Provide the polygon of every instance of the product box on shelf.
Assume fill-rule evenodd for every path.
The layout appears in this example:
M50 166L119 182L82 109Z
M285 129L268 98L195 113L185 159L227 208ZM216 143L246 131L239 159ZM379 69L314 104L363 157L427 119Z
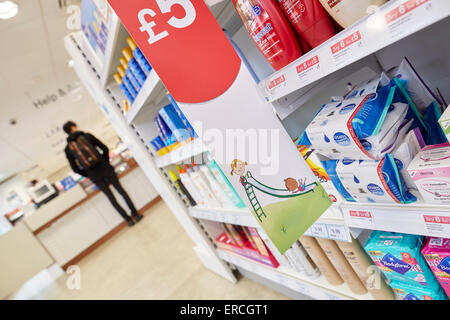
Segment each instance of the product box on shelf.
M193 140L192 132L186 126L182 120L179 116L175 108L172 104L168 104L162 108L159 112L159 114L170 129L172 133L180 144L185 144Z
M220 235L215 240L217 245L220 249L230 251L237 254L245 257L252 260L262 263L271 267L277 268L279 265L275 258L271 254L267 257L260 255L258 250L254 249L250 242L248 240L242 247L237 245L231 241L228 236L225 232Z
M423 286L414 285L406 283L399 281L391 281L390 285L394 292L398 300L447 300L446 296L442 289L443 288L438 288L434 289Z
M420 251L422 246L423 238L422 236L407 234L378 231L373 231L365 244L364 248L375 263L389 280L409 283L414 286L422 285L436 291L440 286L434 275L429 267Z
M407 170L417 187L425 202L439 204L450 204L450 144L447 143L438 145L428 146L422 149L415 157L408 167Z
M442 286L448 296L450 296L450 239L442 238L431 237L426 240L424 247L422 249L422 253L431 269L438 280Z

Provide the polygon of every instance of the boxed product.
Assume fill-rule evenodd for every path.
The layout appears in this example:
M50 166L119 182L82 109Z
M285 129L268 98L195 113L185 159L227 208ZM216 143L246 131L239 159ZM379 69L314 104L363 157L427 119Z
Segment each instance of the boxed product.
M401 140L413 122L406 119L409 109L405 99L398 93L396 85L392 83L381 87L382 80L378 80L379 85L376 93L365 93L371 91L357 88L356 94L350 93L351 97L341 101L333 102L324 105L306 129L302 141L304 145L309 145L319 153L331 159L342 159L347 158L369 160L381 159L386 153L391 151L396 141ZM362 91L365 95L360 95Z
M408 190L403 179L399 173L398 168L392 155L388 154L381 161L365 160L330 160L322 162L324 166L335 186L346 200L367 203L375 202L380 203L410 203L417 200Z
M237 254L245 257L272 267L277 268L279 265L275 258L271 253L269 257L265 257L259 254L259 252L253 248L249 242L245 243L242 247L238 246L231 241L226 233L224 232L216 238L215 242L219 248L225 250L230 251Z
M164 143L170 152L171 151L175 149L179 146L179 143L174 136L172 132L163 119L160 115L159 115L154 118L154 120L156 125L163 139Z
M407 283L415 286L421 285L437 291L440 286L421 253L423 236L398 233L378 231L373 231L371 234L364 247L365 250L376 264L389 280L395 280Z
M415 157L408 167L407 170L417 187L420 193L426 202L438 204L450 204L450 144L446 143L447 144L428 146L422 149Z
M442 286L448 296L450 296L450 239L431 237L426 239L422 252L428 264L436 277Z
M158 155L158 156L162 156L168 153L169 151L165 145L164 142L160 136L158 136L150 141L155 150Z
M423 286L412 285L408 283L406 283L399 281L391 281L390 285L394 292L398 300L448 300L445 294L442 289L443 288L438 288L434 289Z
M191 131L187 128L185 124L179 116L175 108L172 104L168 104L159 111L159 114L170 129L177 140L181 144L187 143L193 139Z

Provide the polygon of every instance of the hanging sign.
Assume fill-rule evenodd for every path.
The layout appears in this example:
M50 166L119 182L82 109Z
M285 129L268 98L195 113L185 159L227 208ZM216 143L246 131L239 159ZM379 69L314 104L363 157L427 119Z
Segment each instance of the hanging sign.
M332 202L297 150L291 139L273 112L272 105L262 98L250 73L238 56L207 6L202 0L136 0L132 1L108 0L108 1L152 66L208 148L226 176L278 250L283 253L319 218Z

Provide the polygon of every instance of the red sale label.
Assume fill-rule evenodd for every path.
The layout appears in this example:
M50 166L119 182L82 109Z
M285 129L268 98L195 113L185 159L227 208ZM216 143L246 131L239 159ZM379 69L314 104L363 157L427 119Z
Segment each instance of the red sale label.
M428 215L424 215L424 221L427 223L445 224L450 224L450 217L446 216L438 216Z
M319 59L317 55L313 57L304 62L296 67L297 72L298 74L303 72L308 69L319 63Z
M331 46L331 50L332 54L334 54L342 50L356 42L360 41L362 39L360 31L357 31L352 34L348 36L339 42Z
M162 81L176 101L187 103L199 103L213 99L223 94L234 82L240 69L241 60L207 6L203 0L135 0L131 1L115 0L107 0Z
M430 1L431 0L410 0L397 7L389 12L385 14L385 19L387 24L391 23L392 22L410 12L421 5Z
M280 76L271 81L270 82L268 86L269 89L272 89L278 86L284 82L285 82L285 76L283 75Z
M351 210L349 210L349 212L350 216L355 217L368 218L372 218L372 216L371 212L367 211Z

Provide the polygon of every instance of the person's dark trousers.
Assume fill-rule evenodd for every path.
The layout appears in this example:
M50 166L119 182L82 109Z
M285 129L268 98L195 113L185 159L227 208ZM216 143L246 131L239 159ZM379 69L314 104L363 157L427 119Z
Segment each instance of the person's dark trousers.
M114 186L114 187L119 193L123 198L130 209L132 216L136 219L140 216L135 207L132 201L128 195L121 185L117 176L113 173L114 174L103 175L105 176L93 179L93 181L102 192L107 196L111 203L114 207L125 220L130 223L132 220L130 217L117 201L109 186L110 185Z

